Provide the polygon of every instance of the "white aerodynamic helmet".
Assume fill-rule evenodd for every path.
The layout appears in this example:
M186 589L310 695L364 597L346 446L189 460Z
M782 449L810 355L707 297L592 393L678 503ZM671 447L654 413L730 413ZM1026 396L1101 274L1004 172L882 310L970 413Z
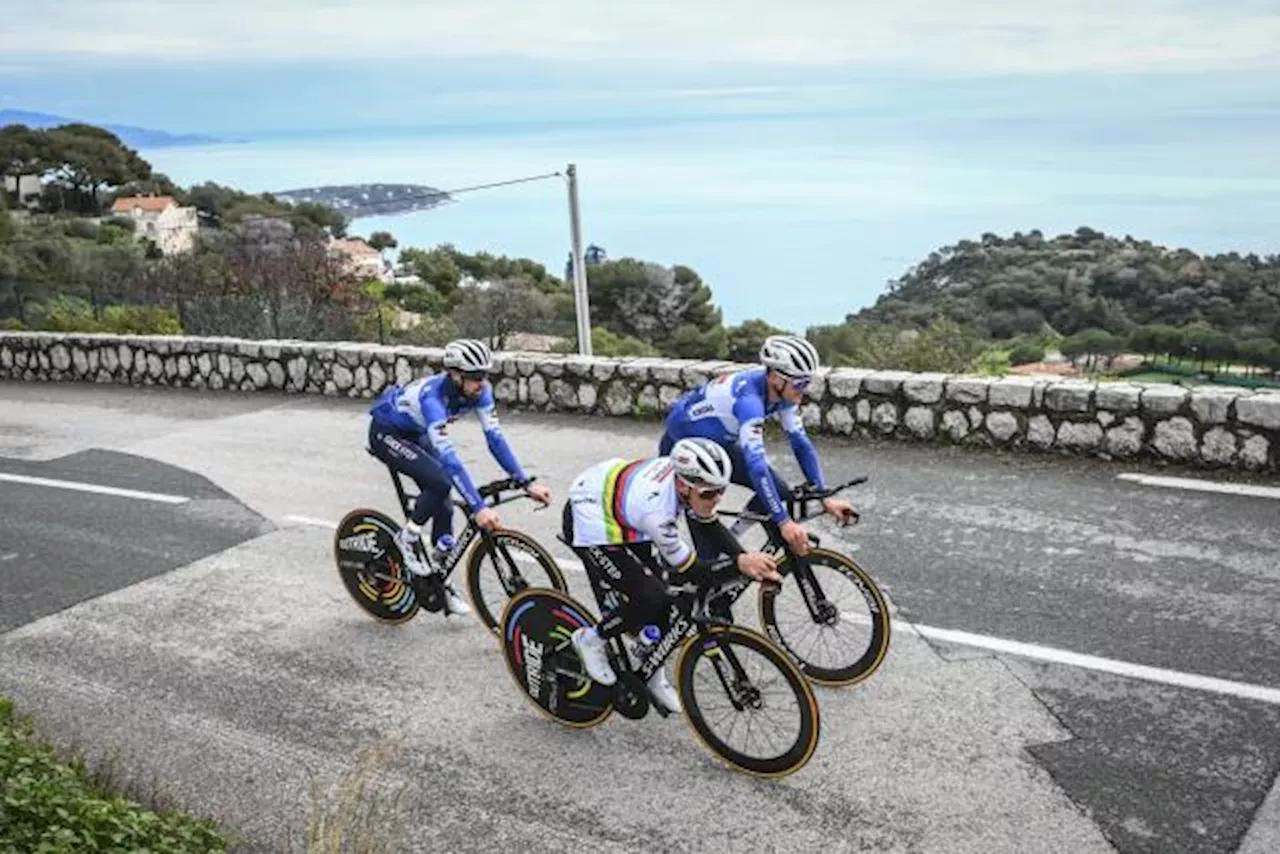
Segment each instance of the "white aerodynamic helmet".
M466 372L489 372L492 368L492 356L489 347L482 341L474 339L458 339L448 343L445 348L443 363L448 368L453 368Z
M724 489L730 484L733 471L732 459L724 448L712 440L696 437L678 440L672 448L670 454L676 472L679 477L697 486Z
M801 337L792 335L774 335L768 337L761 346L759 359L762 364L794 379L810 378L820 366L820 360L818 352L814 345Z

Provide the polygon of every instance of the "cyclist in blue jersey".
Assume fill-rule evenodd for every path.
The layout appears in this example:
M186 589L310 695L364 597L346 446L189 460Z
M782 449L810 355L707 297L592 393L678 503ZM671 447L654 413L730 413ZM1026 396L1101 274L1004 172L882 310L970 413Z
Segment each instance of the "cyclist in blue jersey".
M551 491L543 485L527 484L529 480L504 437L495 410L493 392L487 377L492 367L492 353L481 340L461 339L450 342L444 350L444 372L419 378L403 386L393 385L381 393L370 409L369 446L375 456L392 469L410 476L420 488L410 518L395 536L410 571L422 576L438 570L440 558L451 549L453 507L448 497L455 486L475 514L476 524L487 531L500 525L496 510L484 504L474 483L448 437L448 425L467 412L476 411L492 455L509 475L525 485L530 496L546 507L551 503ZM452 613L467 613L471 610L452 587L446 583L446 608ZM432 522L433 555L420 554L422 528L429 518Z
M763 438L764 420L773 414L778 417L804 475L820 490L826 486L816 450L806 433L798 407L819 366L819 355L813 345L802 337L778 334L765 339L759 354L761 365L721 376L676 400L665 422L665 430L658 453L666 455L677 440L690 437L709 438L723 445L733 458L733 483L754 489L755 495L747 506L750 511L769 513L792 550L803 556L809 550L807 531L787 514L786 501L792 496L786 482L768 461ZM855 509L847 502L830 496L823 501L824 509L843 523L852 518ZM698 542L700 558L709 559L712 543ZM739 535L745 528L740 523L731 529Z

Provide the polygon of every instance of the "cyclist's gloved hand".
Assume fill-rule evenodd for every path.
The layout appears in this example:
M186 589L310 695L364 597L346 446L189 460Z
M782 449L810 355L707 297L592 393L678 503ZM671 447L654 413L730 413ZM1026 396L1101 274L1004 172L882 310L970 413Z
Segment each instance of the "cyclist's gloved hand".
M789 519L780 525L779 529L782 537L794 553L801 556L805 555L809 552L810 543L807 531L796 521Z
M783 580L776 570L776 561L772 556L759 552L744 552L737 557L737 566L740 572L757 581L766 582L770 581L779 583Z
M824 509L834 517L841 526L846 526L852 522L856 522L859 517L857 512L850 503L833 497L829 497L823 500Z
M550 506L552 499L552 494L550 489L546 486L542 484L530 484L526 486L526 490L530 496L541 504L544 508Z

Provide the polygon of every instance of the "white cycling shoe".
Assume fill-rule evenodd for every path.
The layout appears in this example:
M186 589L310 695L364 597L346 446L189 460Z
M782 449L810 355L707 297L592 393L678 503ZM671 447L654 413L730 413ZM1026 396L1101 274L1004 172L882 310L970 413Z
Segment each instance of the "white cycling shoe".
M405 568L415 575L422 576L429 574L435 570L424 557L419 539L410 539L406 529L402 528L396 532L393 539L402 556Z
M596 682L609 687L617 682L616 674L608 661L606 641L597 634L594 627L586 626L575 630L571 636L572 645L584 664L588 675Z
M472 613L472 609L456 590L453 585L446 582L444 585L445 597L445 607L449 613L459 615L466 615Z
M677 691L668 680L664 668L659 668L647 682L649 690L656 700L671 713L676 714L682 713L682 707Z

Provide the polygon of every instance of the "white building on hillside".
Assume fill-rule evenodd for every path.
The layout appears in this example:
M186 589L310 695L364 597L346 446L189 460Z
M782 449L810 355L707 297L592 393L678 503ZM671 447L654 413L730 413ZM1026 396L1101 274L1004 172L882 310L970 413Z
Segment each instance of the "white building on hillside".
M150 238L165 255L189 251L193 248L198 231L197 208L181 206L170 196L134 196L115 199L111 209L112 214L131 218L136 223L135 234L138 238Z
M392 275L384 261L381 253L359 238L342 239L330 238L329 249L331 254L345 259L344 270L363 279L375 279L383 281L391 281Z
M17 176L3 176L3 189L6 194L15 197L13 207L22 208L20 207L34 208L38 206L43 192L43 185L39 175L33 174L28 174Z

